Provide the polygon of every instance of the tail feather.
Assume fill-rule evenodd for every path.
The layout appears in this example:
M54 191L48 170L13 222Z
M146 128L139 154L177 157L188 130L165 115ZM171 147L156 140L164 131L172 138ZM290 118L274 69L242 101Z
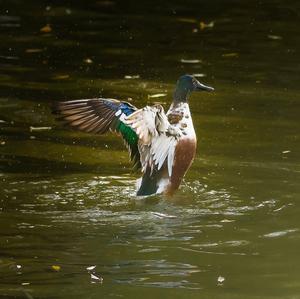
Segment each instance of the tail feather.
M137 193L138 196L142 196L151 195L156 193L158 189L158 173L154 171L151 175L151 170L152 169L148 168L147 169L143 176L141 180L140 186L137 192Z

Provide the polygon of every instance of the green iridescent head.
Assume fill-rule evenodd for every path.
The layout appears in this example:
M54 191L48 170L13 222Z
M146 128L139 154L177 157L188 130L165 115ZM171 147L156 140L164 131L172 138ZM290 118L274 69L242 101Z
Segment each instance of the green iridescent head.
M174 102L187 102L189 96L191 92L196 91L212 91L215 89L213 88L205 85L199 82L194 76L190 75L182 75L178 80L175 88L174 95L173 100L174 98Z

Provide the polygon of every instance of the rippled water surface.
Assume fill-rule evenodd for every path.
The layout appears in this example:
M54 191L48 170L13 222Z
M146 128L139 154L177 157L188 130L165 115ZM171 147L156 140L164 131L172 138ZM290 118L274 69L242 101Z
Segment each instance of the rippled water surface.
M88 1L84 3L65 1L0 1L0 200L0 298L174 298L300 298L300 263L299 259L300 237L299 205L300 187L299 59L300 41L299 3L295 1L264 0L260 1L155 1ZM68 130L56 122L50 110L54 100L103 96L129 100L139 107L159 101L168 106L176 79L183 73L196 74L201 81L215 87L216 92L209 94L193 94L190 103L198 138L197 156L178 193L172 198L157 196L142 199L135 196L135 180L139 174L132 173L122 141L115 136L95 136Z

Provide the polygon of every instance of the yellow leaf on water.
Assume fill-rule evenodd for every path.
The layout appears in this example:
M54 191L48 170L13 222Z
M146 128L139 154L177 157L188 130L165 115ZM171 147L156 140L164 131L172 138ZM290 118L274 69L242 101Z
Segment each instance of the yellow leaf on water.
M21 285L24 286L30 285L30 282L22 282Z
M197 23L197 20L192 18L177 18L177 19L179 22L190 23L194 24Z
M140 77L140 75L126 75L125 74L124 79L139 79Z
M181 59L180 61L181 63L190 64L197 64L202 62L201 60L197 59Z
M43 49L35 48L31 48L33 49L26 49L25 52L28 53L38 53L43 52Z
M268 35L268 38L272 40L280 40L283 38L281 36L275 35Z
M85 58L87 59L84 59L84 62L87 64L92 64L93 62L93 60L89 58Z
M156 98L168 96L167 95L166 93L158 93L156 94L148 95L148 98Z
M50 33L52 30L51 26L49 25L51 24L47 24L41 28L40 31L40 32L45 33Z
M56 80L61 80L68 79L70 76L66 74L64 75L59 75L53 76L53 79Z
M201 78L206 77L206 74L202 73L196 73L192 74L194 77L198 77Z
M51 127L38 127L30 126L30 132L37 131L51 130L53 128Z
M226 53L221 55L223 56L221 57L237 57L240 55L237 53Z
M57 272L61 270L61 267L58 265L53 265L52 264L51 269Z
M214 23L213 21L209 23L206 23L201 21L199 24L200 30L203 30L207 28L212 28L214 27Z

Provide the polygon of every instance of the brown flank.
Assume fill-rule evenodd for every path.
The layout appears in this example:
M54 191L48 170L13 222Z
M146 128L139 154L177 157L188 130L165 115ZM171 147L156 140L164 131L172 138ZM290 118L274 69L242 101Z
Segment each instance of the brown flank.
M176 147L175 151L173 168L170 183L165 193L168 195L171 195L178 189L181 182L185 174L191 165L194 159L196 151L196 140L188 139L184 139L179 141Z

